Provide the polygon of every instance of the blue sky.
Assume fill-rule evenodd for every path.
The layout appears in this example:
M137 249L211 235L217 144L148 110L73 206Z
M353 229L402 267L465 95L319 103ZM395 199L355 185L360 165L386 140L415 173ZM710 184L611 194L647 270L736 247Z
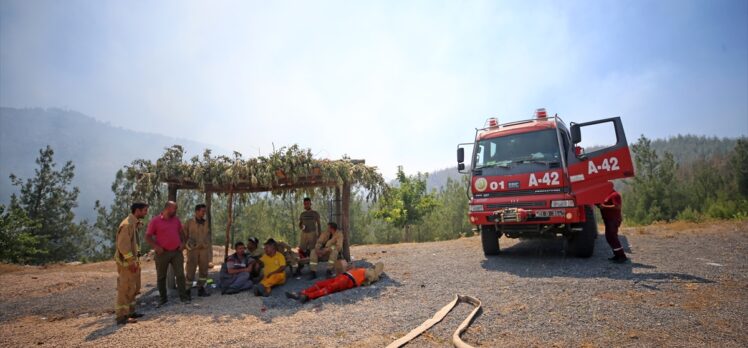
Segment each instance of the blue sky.
M1 0L0 5L0 105L16 107L61 107L76 110L119 126L197 140L253 156L279 146L297 143L324 157L339 158L343 153L379 166L386 177L393 177L397 165L405 165L406 172L427 171L454 165L455 144L472 140L475 127L482 126L487 116L509 121L529 117L535 108L544 107L568 121L580 122L610 116L622 115L630 142L642 134L653 138L685 133L734 137L748 135L748 1L377 1L17 1Z

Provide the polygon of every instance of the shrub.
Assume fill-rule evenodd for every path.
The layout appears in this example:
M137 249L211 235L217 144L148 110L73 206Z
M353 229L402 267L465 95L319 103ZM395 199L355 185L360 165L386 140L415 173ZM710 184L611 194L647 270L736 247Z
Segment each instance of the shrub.
M680 212L678 214L676 218L678 220L689 222L699 222L703 221L703 215L689 206Z

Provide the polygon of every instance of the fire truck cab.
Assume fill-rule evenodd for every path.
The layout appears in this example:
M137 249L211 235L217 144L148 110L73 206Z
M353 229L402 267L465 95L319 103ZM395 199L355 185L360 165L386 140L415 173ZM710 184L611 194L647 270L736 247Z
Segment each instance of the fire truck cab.
M511 238L567 238L566 253L579 257L591 257L598 232L593 208L604 201L614 188L611 180L635 176L628 145L620 116L566 126L559 116L548 117L545 109L537 109L532 119L500 124L496 118L490 118L483 128L477 129L474 143L458 144L457 153L458 171L470 175L469 221L480 230L483 249L486 255L500 254L499 239L502 235ZM610 129L611 145L586 151L580 147L583 135L601 128ZM465 149L472 145L472 156L468 167L465 162Z

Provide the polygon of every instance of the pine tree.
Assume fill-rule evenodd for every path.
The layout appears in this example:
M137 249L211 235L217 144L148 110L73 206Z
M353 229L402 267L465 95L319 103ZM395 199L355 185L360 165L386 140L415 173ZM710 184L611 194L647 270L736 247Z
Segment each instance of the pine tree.
M39 225L32 230L34 236L39 242L39 248L46 253L37 255L33 262L42 262L72 260L77 259L82 241L86 233L86 224L75 224L73 210L77 205L77 198L80 190L76 187L70 187L74 174L74 165L70 160L59 170L55 170L54 153L51 147L39 150L39 156L36 160L38 167L35 171L35 176L25 181L11 174L12 185L20 187L20 195L13 194L11 198L10 209L23 211L28 218Z

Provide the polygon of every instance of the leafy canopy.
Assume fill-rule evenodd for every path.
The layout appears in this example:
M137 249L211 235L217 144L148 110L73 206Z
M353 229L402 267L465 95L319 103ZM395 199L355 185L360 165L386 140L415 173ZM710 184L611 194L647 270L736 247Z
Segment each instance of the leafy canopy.
M297 145L281 148L267 156L245 159L240 152L233 152L233 157L225 156L212 156L210 150L206 149L202 156L195 156L185 162L183 148L177 144L167 149L162 157L154 162L142 159L136 160L124 168L125 178L134 182L134 188L140 197L158 193L158 188L161 183L175 181L196 184L200 190L205 190L207 186L228 191L237 185L249 185L279 194L286 192L279 189L279 184L292 183L302 178L317 174L324 182L333 182L341 185L345 182L362 187L367 193L367 198L377 198L386 187L382 176L377 172L377 168L345 158L338 161L314 159L310 149L302 149Z

